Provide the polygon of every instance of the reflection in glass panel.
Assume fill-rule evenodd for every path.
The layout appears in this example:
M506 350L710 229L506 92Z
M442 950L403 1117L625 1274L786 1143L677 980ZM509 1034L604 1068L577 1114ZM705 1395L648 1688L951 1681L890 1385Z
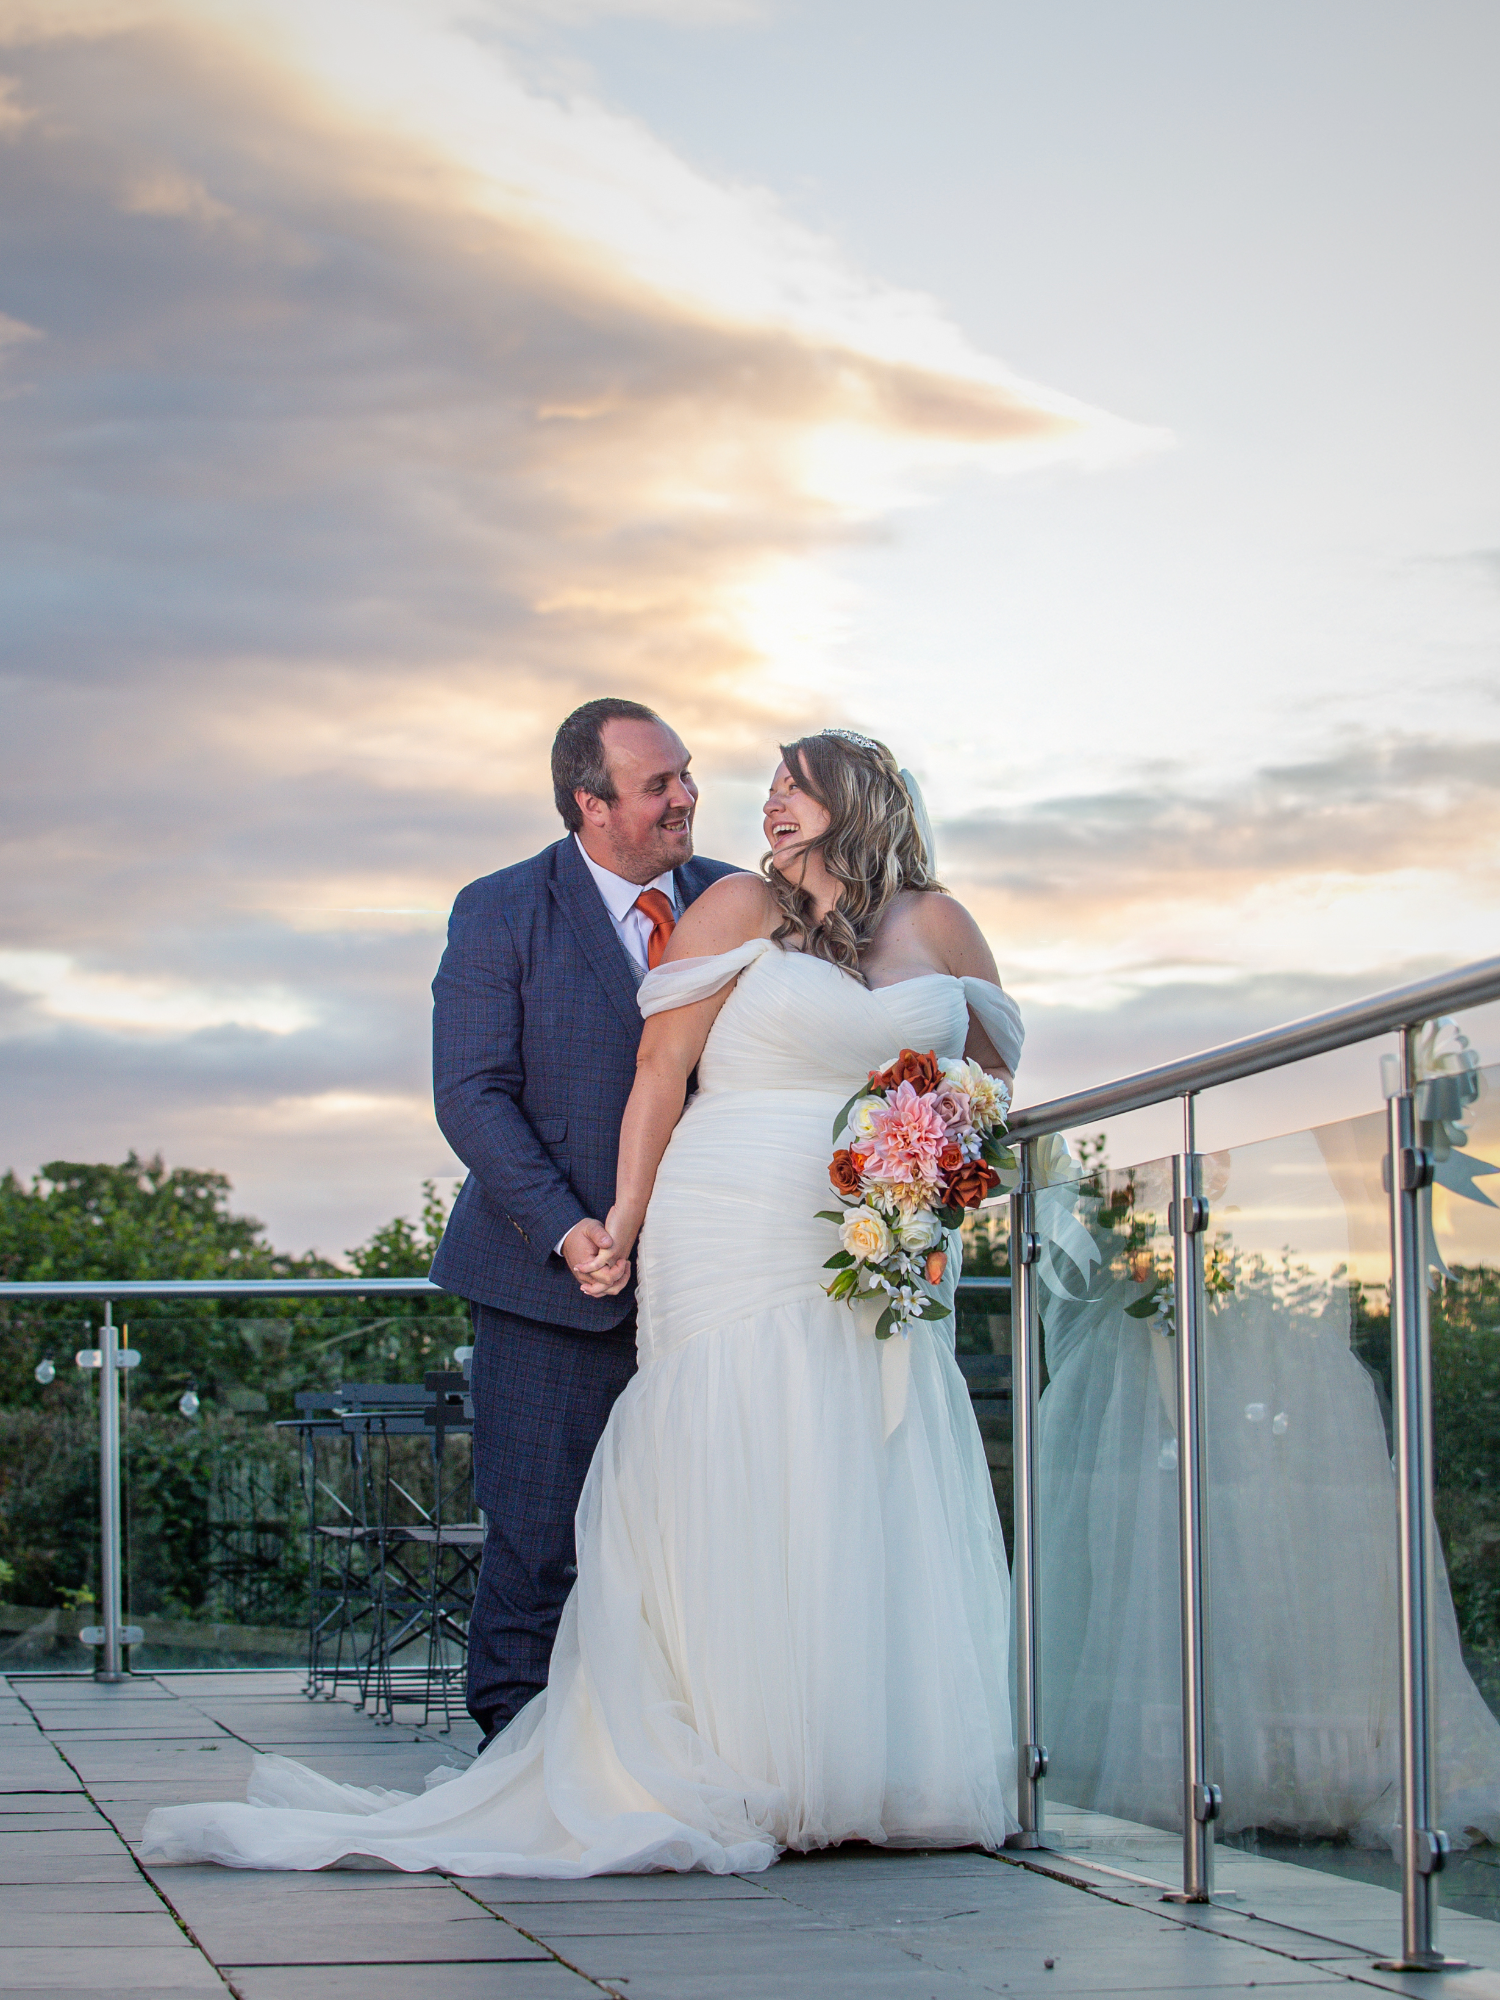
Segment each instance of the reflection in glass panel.
M1435 1157L1435 1185L1422 1197L1427 1211L1437 1529L1452 1589L1452 1607L1440 1605L1440 1639L1455 1622L1464 1660L1487 1707L1481 1713L1465 1675L1456 1688L1443 1681L1440 1727L1444 1751L1440 1795L1440 1819L1456 1842L1477 1836L1500 1841L1500 1754L1490 1716L1500 1712L1500 1207L1500 1069L1480 1070L1463 1037L1447 1024L1433 1024L1418 1045L1419 1074L1429 1075L1418 1091L1419 1140Z
M962 1283L956 1294L956 1356L967 1383L985 1451L1007 1549L1013 1552L1013 1435L1011 1389L1011 1318L1008 1203L1000 1202L966 1216L962 1232Z
M1395 1818L1398 1740L1396 1518L1389 1435L1388 1213L1382 1183L1386 1121L1378 1114L1208 1157L1203 1172L1212 1218L1206 1250L1205 1395L1208 1441L1213 1764L1224 1793L1223 1834L1253 1829L1282 1836L1340 1838L1371 1849L1386 1847Z
M1049 1812L1059 1805L1165 1828L1180 1824L1181 1758L1177 1535L1177 1451L1171 1313L1168 1162L1110 1170L1085 1142L1082 1160L1070 1160L1060 1139L1039 1146L1039 1177L1048 1182L1037 1197L1039 1294L1047 1381L1038 1413L1043 1725L1050 1753Z
M1244 1849L1397 1886L1389 1844L1398 1813L1399 1701L1395 1489L1391 1461L1388 1197L1385 1188L1386 1117L1376 1113L1216 1156L1204 1164L1213 1217L1207 1255L1206 1400L1209 1427L1210 1575L1215 1773L1224 1791L1223 1836ZM1473 1664L1483 1672L1493 1643L1483 1569L1483 1493L1493 1434L1483 1403L1485 1297L1494 1293L1476 1259L1433 1291L1434 1373L1440 1524L1452 1518L1453 1593L1441 1561L1434 1573L1433 1656L1436 1682L1439 1818L1460 1850L1500 1834L1500 1731L1466 1666L1454 1612L1457 1598ZM1492 1868L1458 1854L1443 1880L1445 1902L1493 1916ZM1439 1186L1433 1212L1467 1194ZM1468 1190L1466 1169L1448 1176Z

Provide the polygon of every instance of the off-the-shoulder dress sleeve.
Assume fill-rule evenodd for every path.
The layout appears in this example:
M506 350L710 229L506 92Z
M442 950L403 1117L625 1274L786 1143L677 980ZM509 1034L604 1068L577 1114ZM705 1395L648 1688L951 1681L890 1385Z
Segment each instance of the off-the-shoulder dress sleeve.
M1017 1003L996 984L974 976L965 976L962 983L970 1012L989 1038L1007 1068L1013 1073L1018 1066L1024 1038L1024 1028Z
M643 1017L690 1005L708 997L736 978L739 973L773 947L771 938L756 937L724 953L678 960L648 971L638 990L638 1004Z

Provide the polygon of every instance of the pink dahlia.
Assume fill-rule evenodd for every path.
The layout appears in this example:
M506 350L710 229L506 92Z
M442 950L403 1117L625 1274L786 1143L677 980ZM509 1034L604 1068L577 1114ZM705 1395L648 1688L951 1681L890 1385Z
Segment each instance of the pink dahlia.
M865 1146L864 1174L869 1178L886 1182L933 1181L939 1178L938 1159L949 1135L944 1120L935 1107L932 1095L919 1095L909 1082L902 1082L884 1105L869 1111L869 1134Z

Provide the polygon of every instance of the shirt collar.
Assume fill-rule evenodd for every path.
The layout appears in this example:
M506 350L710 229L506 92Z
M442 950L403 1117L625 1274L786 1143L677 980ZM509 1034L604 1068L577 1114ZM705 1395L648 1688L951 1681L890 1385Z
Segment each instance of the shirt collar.
M672 871L664 872L646 886L631 882L598 864L585 850L576 832L574 838L578 851L595 882L607 909L617 923L623 922L645 886L665 893L675 912L678 902Z

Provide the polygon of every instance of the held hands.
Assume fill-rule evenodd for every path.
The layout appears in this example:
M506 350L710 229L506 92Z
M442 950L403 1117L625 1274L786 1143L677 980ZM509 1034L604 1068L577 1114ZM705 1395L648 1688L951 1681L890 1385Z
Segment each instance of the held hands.
M636 1230L622 1227L623 1220L617 1208L612 1209L607 1224L589 1218L576 1225L562 1243L561 1252L586 1297L599 1298L613 1296L623 1289L630 1276L630 1252Z

